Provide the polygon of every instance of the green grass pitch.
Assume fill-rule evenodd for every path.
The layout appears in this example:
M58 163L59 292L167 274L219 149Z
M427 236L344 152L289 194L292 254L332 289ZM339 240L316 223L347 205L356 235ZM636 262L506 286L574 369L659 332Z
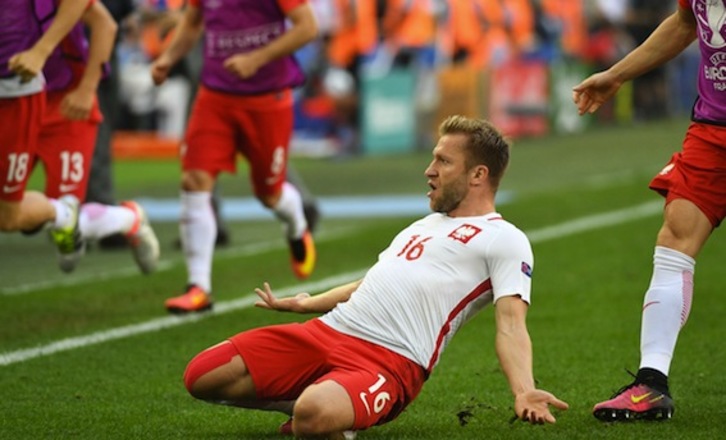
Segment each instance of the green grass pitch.
M625 371L638 369L640 309L650 275L654 239L661 222L659 196L647 189L647 182L679 148L688 121L677 120L658 123L593 129L585 133L515 141L511 163L501 189L512 197L498 206L500 213L531 235L535 256L532 301L528 321L534 349L536 383L570 403L570 411L555 413L558 423L542 427L510 422L513 401L495 356L493 311L487 308L454 339L417 400L395 422L360 433L359 439L723 439L722 422L726 420L726 353L723 348L725 304L721 263L726 260L726 245L718 229L699 257L695 278L695 297L690 319L681 334L671 372L671 388L677 405L673 420L661 423L604 424L591 417L591 407L631 379ZM254 288L266 280L281 292L311 291L361 275L396 232L415 218L322 219L318 236L319 266L309 281L299 284L291 274L279 224L273 221L230 222L233 244L215 254L213 281L218 310L195 320L166 316L162 301L182 290L186 276L181 253L172 246L178 232L176 223L154 223L162 243L162 268L148 277L138 274L127 251L103 252L92 246L75 272L66 276L57 269L52 247L45 237L0 234L0 439L278 439L277 428L286 416L204 404L188 396L181 376L189 359L201 350L241 330L267 324L306 319L298 315L277 313L248 307ZM425 196L427 189L423 172L431 157L428 146L412 154L342 160L294 158L296 168L318 196L405 194ZM174 162L116 162L115 177L119 199L145 196L177 198L178 165ZM239 176L222 178L224 196L250 196L243 166ZM43 181L36 176L31 184L39 188Z

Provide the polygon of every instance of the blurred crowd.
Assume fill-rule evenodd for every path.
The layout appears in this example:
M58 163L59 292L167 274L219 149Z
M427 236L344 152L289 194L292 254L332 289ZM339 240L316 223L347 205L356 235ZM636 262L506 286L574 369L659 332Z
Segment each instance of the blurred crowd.
M360 150L359 128L360 122L359 94L362 78L384 76L393 69L407 69L414 72L416 80L415 105L419 123L435 126L433 109L437 104L437 72L454 65L465 65L475 69L493 69L514 59L536 59L548 63L578 61L593 70L607 67L644 40L655 27L676 9L676 0L309 0L317 15L321 31L320 38L296 54L308 77L306 85L297 91L299 124L326 121L320 129L336 139L340 152L354 154ZM122 25L116 51L119 109L112 122L114 129L135 130L155 130L162 136L180 138L183 134L189 105L192 100L201 60L201 51L198 47L176 69L170 81L159 87L153 87L148 66L168 42L186 0L103 0ZM644 120L688 113L695 95L695 79L697 56L694 46L667 67L657 69L634 82L632 96L634 119Z

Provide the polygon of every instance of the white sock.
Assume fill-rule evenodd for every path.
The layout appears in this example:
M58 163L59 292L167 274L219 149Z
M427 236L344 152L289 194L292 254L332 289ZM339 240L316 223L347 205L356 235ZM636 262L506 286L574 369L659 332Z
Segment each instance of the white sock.
M67 204L62 202L57 199L48 199L53 206L56 214L53 223L53 227L58 229L67 227L72 226L73 222L73 211Z
M308 225L304 215L302 197L299 191L292 184L285 182L282 187L282 192L277 205L273 209L274 215L283 222L285 235L291 239L296 239L302 237Z
M649 288L645 296L642 315L641 340L641 359L640 368L653 368L668 376L670 366L679 332L686 322L690 312L693 293L693 279L695 264L694 259L680 252L661 246L656 246L654 256L654 269Z
M189 283L194 284L207 292L211 292L211 271L213 254L217 231L217 226L212 208L210 192L189 192L183 191L181 195L181 209L180 236L187 266Z
M97 203L87 203L82 205L79 221L79 225L82 236L88 239L99 239L117 233L125 234L132 228L136 220L136 213L129 208L123 206L105 205Z

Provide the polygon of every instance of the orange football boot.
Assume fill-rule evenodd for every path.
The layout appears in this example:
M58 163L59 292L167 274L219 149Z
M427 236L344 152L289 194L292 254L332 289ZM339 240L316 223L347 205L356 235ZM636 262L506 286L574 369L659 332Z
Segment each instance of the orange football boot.
M298 279L306 279L311 275L314 269L316 261L316 251L312 235L309 230L306 230L302 237L298 239L288 239L288 242L291 254L291 265L294 273Z
M193 312L200 312L212 309L213 303L211 299L211 295L206 292L194 284L188 286L186 292L182 295L170 298L166 300L165 305L166 309L171 313L178 314L183 314Z

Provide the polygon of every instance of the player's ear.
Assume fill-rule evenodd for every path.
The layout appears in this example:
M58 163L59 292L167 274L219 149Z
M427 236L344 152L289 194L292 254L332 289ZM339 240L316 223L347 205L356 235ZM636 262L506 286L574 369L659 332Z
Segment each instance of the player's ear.
M476 166L475 166L473 170L472 171L472 176L475 180L480 181L486 180L488 178L489 170L487 166L481 164Z

